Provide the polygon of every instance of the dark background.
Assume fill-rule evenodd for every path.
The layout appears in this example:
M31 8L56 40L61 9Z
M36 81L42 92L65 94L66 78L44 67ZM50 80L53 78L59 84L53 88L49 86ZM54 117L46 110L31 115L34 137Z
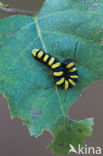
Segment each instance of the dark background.
M52 139L52 137L49 132L45 131L39 138L31 137L27 128L22 123L20 119L15 119L11 120L10 115L8 108L7 101L2 97L4 96L0 95L0 156L51 156L58 156L54 154L48 149L46 149L46 145L48 145ZM85 142L88 146L88 147L92 146L96 147L99 146L103 148L103 120L103 81L98 81L98 82L91 84L88 89L83 90L83 95L79 98L75 104L73 104L69 111L69 116L73 119L78 120L82 120L89 117L94 117L95 124L93 127L93 136L91 137L87 137L86 141ZM2 2L10 4L11 7L22 9L33 10L37 13L40 8L44 0L2 0ZM0 19L4 17L9 16L8 15L1 12L0 13Z

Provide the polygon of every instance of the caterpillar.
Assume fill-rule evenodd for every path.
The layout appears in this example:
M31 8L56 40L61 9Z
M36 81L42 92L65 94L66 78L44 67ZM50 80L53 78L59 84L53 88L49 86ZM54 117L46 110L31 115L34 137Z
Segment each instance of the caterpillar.
M61 62L56 58L55 57L50 55L51 54L46 53L40 49L34 49L32 52L32 56L36 59L40 61L44 64L48 66L52 72L53 79L56 85L61 88L65 90L69 89L70 88L75 87L78 81L79 76L78 74L77 67L76 67L74 62L70 59L67 59L62 62Z

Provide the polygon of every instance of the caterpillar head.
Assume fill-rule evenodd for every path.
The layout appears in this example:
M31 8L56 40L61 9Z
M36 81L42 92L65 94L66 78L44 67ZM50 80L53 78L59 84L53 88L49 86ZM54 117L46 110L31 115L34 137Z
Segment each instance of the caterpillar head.
M37 52L41 50L39 49L34 49L32 50L32 54L35 58Z

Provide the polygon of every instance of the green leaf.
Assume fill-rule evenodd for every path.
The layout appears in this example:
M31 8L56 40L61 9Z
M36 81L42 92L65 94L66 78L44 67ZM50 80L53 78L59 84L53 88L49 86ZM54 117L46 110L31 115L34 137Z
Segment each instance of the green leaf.
M76 122L78 121L69 120L69 123L67 118L65 121L65 125L63 126L64 121L61 119L59 123L60 124L56 126L57 132L56 130L55 139L51 144L51 145L48 146L53 149L55 153L59 153L61 154L68 153L69 155L70 145L71 145L75 147L76 148L78 148L78 142L81 147L84 143L85 136L91 136L92 134L92 130L91 125L93 125L93 120L91 119L85 119L87 120Z
M0 3L0 8L6 8L6 4L5 6L1 1Z
M54 140L50 146L54 152L61 153L68 153L69 147L69 143L71 143L76 147L84 142L84 138L91 135L93 122L92 119L87 119L83 121L72 121L73 124L72 127L70 125L71 121L67 115L68 110L71 106L81 94L83 88L88 87L88 85L97 80L103 79L103 43L102 39L103 35L103 10L102 8L103 4L102 0L98 0L94 5L94 0L89 0L85 1L81 0L52 0L46 0L40 12L37 17L33 18L28 16L12 16L0 21L0 91L8 100L9 107L10 111L12 117L16 117L20 118L27 127L32 135L38 136L46 129L52 133L54 137ZM34 48L42 49L56 57L61 61L67 58L70 58L74 60L78 69L79 74L80 78L77 86L67 91L60 89L54 84L50 70L39 62L33 59L31 53ZM74 54L75 44L78 40L78 45L76 55L74 59ZM68 128L72 129L72 132L68 133ZM61 146L61 138L63 146ZM77 131L80 129L81 133Z

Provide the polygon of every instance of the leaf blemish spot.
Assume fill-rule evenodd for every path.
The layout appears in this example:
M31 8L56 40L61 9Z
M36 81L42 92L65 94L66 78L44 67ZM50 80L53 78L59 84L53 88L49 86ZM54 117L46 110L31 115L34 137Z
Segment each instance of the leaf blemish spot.
M82 129L79 128L78 131L80 133L82 133Z
M58 144L58 146L63 147L65 146L62 144Z
M11 29L10 34L14 34L20 30L20 28L19 28L15 30L12 30Z
M41 112L34 110L36 109L31 109L31 111L33 119L36 119L37 116L41 114Z
M68 131L72 131L72 129L70 128L68 128Z
M12 68L9 68L7 72L10 73L12 72Z
M83 93L80 95L83 97L86 95Z
M69 124L70 124L74 121L71 120L69 120Z
M4 35L3 33L2 38L4 38L5 40L6 36L5 33Z
M60 45L60 41L56 41L52 43L52 49L59 46Z
M98 3L96 1L92 3L91 6L96 9L98 7Z

